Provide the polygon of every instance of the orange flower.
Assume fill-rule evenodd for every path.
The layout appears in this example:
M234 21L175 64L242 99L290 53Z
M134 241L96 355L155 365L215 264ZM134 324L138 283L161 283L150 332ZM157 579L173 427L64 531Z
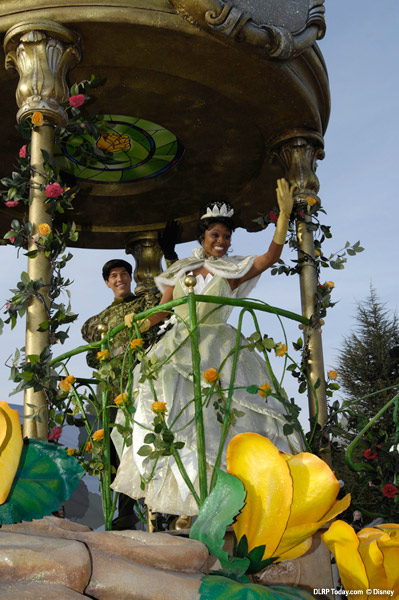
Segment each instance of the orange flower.
M34 126L41 126L43 123L44 119L43 114L39 111L35 111L37 112L34 112L31 118L32 122Z
M86 452L91 453L92 449L92 442L89 440L86 445Z
M325 287L330 288L328 289L333 289L335 286L334 282L332 281L328 281L324 283Z
M314 198L309 196L308 198L307 196L307 204L310 206L314 206L317 202L318 201Z
M327 374L329 379L332 380L336 380L338 376L337 372L334 370L329 370Z
M72 384L76 382L76 378L72 375L68 375L65 379L64 381L66 381L68 383Z
M71 383L69 382L65 379L62 379L58 384L60 390L67 393L71 391L72 387Z
M97 359L101 361L104 361L110 358L110 353L108 349L97 352Z
M95 431L92 436L93 441L99 441L103 439L104 435L104 430L102 429L98 429L100 430Z
M38 232L40 236L44 236L49 234L51 231L51 230L50 226L46 223L42 223L38 225Z
M167 412L167 407L165 402L157 401L152 404L151 409L155 414L163 414Z
M125 393L120 394L114 398L114 403L118 406L120 406L122 404L126 403L127 399L127 394Z
M135 338L137 339L133 339L130 343L130 346L132 350L135 350L143 347L144 343L144 340L141 338Z
M203 376L206 382L210 384L215 382L219 379L221 375L217 371L215 368L209 368L211 369L207 369L204 373Z
M67 448L66 451L68 456L74 456L76 452L76 450L72 448Z
M258 394L261 395L263 397L268 397L266 396L270 395L271 390L271 386L270 383L265 383L260 386L259 385Z
M275 355L279 357L283 357L287 351L287 346L281 342L277 344L276 345L274 349L275 351Z

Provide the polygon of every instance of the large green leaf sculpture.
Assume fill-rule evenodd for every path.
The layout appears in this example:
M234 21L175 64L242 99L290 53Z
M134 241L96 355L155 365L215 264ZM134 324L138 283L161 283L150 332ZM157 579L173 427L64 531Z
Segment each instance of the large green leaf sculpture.
M25 438L19 465L7 501L0 506L0 524L9 524L41 518L59 509L65 501L71 497L85 471L74 457L68 456L65 450L54 444Z
M190 532L190 537L202 541L208 548L210 554L218 558L224 571L231 573L238 577L243 576L250 564L250 559L234 557L230 559L227 552L223 550L225 539L226 527L232 524L233 520L244 504L246 493L243 484L238 478L218 469L218 478L215 486L201 508L198 517L192 526Z
M244 584L222 576L216 575L207 575L202 578L202 582L199 590L200 596L200 600L312 600L313 596L309 593L296 587L281 585L272 585L264 586L256 584Z

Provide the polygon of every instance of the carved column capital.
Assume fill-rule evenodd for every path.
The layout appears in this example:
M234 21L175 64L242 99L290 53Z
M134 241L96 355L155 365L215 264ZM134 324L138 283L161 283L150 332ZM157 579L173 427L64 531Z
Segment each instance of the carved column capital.
M156 305L159 300L155 294L155 288L154 277L158 275L162 270L161 265L162 252L158 240L158 231L147 231L145 232L135 233L130 236L126 244L126 254L133 254L136 264L134 272L134 279L137 285L134 291L135 295L146 295L146 302L148 307Z
M271 148L271 157L272 161L278 160L284 169L286 179L292 184L296 185L295 199L300 201L307 198L309 195L314 196L317 200L317 194L320 186L318 178L316 174L317 164L317 160L324 158L324 147L323 138L315 132L306 132L298 130L298 131L289 132L272 141Z
M80 61L79 36L59 24L50 20L41 19L23 22L19 23L8 30L4 39L5 63L6 69L14 69L18 72L20 77L16 93L16 98L19 109L16 119L20 122L32 116L35 111L41 111L46 121L59 127L63 126L67 119L65 111L61 104L68 99L68 87L66 81L66 73Z

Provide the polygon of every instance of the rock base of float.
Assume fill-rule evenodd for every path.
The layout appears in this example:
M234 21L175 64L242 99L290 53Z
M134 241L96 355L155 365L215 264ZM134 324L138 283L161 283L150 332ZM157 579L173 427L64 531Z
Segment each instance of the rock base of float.
M65 600L75 600L86 598L105 600L175 600L198 600L202 574L201 570L209 555L207 549L201 542L163 534L129 530L123 531L95 532L84 526L51 516L29 522L4 526L0 530L0 599L5 600L46 600L50 597Z
M0 599L5 600L46 600L50 597L65 600L77 600L84 597L100 600L182 600L198 600L202 574L218 567L202 543L185 537L186 532L160 533L148 533L140 531L92 531L88 527L51 516L38 520L0 527ZM261 584L282 583L300 587L312 593L314 588L332 589L330 555L319 536L315 534L311 550L305 556L295 560L281 562L254 576L254 582ZM228 552L231 541L227 536L225 548Z

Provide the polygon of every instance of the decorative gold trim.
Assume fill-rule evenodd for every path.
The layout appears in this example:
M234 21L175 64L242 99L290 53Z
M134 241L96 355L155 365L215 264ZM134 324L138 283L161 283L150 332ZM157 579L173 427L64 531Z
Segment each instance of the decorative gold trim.
M236 7L231 0L171 0L176 10L190 22L236 42L247 43L260 49L266 57L284 60L292 59L300 54L313 45L316 40L324 36L326 27L324 17L324 0L309 0L309 8L306 24L300 30L292 32L285 28L269 24L256 23L251 15Z
M7 70L14 69L18 71L20 77L16 93L17 104L20 108L16 116L19 122L28 118L36 111L41 111L47 121L59 127L65 125L67 119L65 111L61 104L68 99L68 87L66 81L66 73L80 61L79 37L58 23L45 19L40 20L31 20L19 23L9 29L6 34L4 42L4 49L6 56L5 65Z

